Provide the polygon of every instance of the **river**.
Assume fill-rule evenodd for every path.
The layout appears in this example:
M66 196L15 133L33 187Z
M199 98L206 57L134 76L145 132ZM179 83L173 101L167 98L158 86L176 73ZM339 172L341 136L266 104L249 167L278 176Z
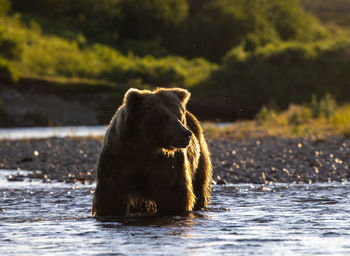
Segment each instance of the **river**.
M91 201L95 185L52 183L47 184L35 180L31 181L27 179L22 182L7 182L6 177L12 171L0 170L0 255L322 255L350 255L350 183L286 184L259 185L247 184L229 184L225 186L214 186L212 203L207 211L198 211L181 216L138 216L125 218L99 219L90 216Z

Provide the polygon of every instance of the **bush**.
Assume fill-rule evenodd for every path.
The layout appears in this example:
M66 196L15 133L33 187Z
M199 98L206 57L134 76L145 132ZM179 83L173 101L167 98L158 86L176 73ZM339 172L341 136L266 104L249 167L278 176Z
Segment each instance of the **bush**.
M350 64L350 41L346 39L342 39L337 41L328 41L306 44L295 42L272 44L260 47L253 51L246 51L241 47L237 47L230 51L225 57L219 69L215 72L211 76L203 87L213 95L221 95L230 99L233 109L243 109L236 113L242 117L251 117L265 104L273 103L278 107L282 109L287 108L290 103L298 103L309 102L313 93L319 97L329 93L339 100L344 101L348 100L348 95L350 95L350 74L347 69ZM332 102L324 102L326 108Z
M331 118L331 120L332 124L336 127L343 128L348 128L350 132L350 105L348 104L346 104L342 106L339 106Z
M129 39L148 41L153 41L163 37L165 33L168 33L186 17L188 7L187 0L150 0L146 1L128 0L34 0L28 1L26 0L13 0L13 9L22 13L30 14L50 20L59 20L62 24L66 24L71 28L82 30L86 37L94 42L100 42L111 44ZM41 20L43 27L53 32L50 28L45 25L45 20Z
M305 42L309 42L326 38L328 34L327 30L323 28L315 18L303 10L300 5L298 0L287 0L283 1L277 0L253 0L230 1L222 0L209 0L205 1L189 1L190 7L190 12L181 31L175 32L169 36L171 39L167 41L167 47L179 53L191 57L202 56L210 60L218 61L233 47L243 45L245 50L253 50L258 47L271 42L297 40Z
M261 109L259 110L255 116L255 120L260 124L263 124L267 122L272 121L277 117L277 115L276 111L270 109L264 105L263 105Z
M185 58L172 56L158 58L148 55L141 57L136 56L132 54L123 54L119 51L108 46L96 43L91 45L87 44L81 48L78 41L64 39L56 36L44 36L40 30L34 28L26 29L21 24L11 23L12 29L25 37L28 47L24 47L22 59L15 64L22 74L27 74L39 76L53 76L76 77L94 79L101 79L124 84L133 79L141 79L143 84L170 86L174 85L191 87L208 78L211 70L217 66L203 59L186 60Z
M288 124L291 125L298 125L307 123L311 121L312 117L311 111L309 107L304 106L290 105L285 113L286 117L287 115Z
M315 118L324 117L327 119L334 115L337 109L337 103L335 99L328 92L325 96L318 101L316 95L312 95L311 105L312 115Z
M327 32L314 17L305 12L301 7L298 0L241 0L237 1L217 0L150 0L144 1L134 0L12 0L14 10L26 14L31 14L44 28L52 33L61 33L62 27L55 31L48 24L58 21L70 29L79 30L92 42L104 43L114 46L121 46L124 42L139 41L146 45L160 45L161 52L164 47L172 54L185 56L190 58L203 57L212 61L219 61L232 47L243 44L246 50L251 50L271 42L295 40L306 42L322 39L328 36ZM128 45L128 51L138 52L144 48L137 45Z
M0 82L6 84L6 85L10 85L16 83L18 80L18 75L15 71L11 64L5 60L0 58Z
M121 24L121 36L125 38L130 38L138 40L152 40L163 37L168 33L181 24L188 15L188 5L187 0L150 0L146 1L132 0L122 0L120 5L123 18Z

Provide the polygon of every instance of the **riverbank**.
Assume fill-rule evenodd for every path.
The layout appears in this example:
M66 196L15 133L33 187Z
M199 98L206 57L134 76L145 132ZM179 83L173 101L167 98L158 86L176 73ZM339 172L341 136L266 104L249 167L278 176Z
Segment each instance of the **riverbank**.
M214 181L219 184L234 183L258 183L283 182L290 183L295 182L308 183L350 180L350 139L339 136L328 137L321 140L314 140L307 138L291 138L267 137L253 138L249 137L236 139L227 136L208 140L209 148L212 156ZM34 171L30 178L39 178L46 182L54 181L69 182L91 182L96 178L95 165L101 145L101 139L91 138L57 138L14 140L0 140L0 169L29 170Z

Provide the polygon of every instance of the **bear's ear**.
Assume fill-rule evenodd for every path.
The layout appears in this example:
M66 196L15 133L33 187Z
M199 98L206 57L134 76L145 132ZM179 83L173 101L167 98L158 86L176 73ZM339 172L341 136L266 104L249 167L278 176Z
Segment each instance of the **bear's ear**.
M180 88L174 88L170 90L174 93L175 93L182 103L184 105L186 105L191 95L190 92L184 89Z
M142 95L141 91L137 89L133 88L130 88L126 93L123 101L125 107L129 110L136 110L139 105L141 101Z

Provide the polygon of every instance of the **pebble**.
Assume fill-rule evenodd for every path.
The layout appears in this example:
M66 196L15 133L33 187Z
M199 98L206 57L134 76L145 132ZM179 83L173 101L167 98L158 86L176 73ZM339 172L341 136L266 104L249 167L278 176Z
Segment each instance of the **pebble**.
M250 138L236 139L226 137L217 139L207 140L213 164L213 183L219 184L236 183L244 183L267 184L271 182L298 183L309 183L338 181L342 182L350 179L350 138L334 137L316 141L306 138L289 138L263 137L258 139ZM0 141L0 149L1 169L32 170L31 178L40 178L44 182L61 181L69 183L79 182L84 183L89 183L95 180L96 176L95 168L102 141L92 138L49 138L47 139L5 140Z

